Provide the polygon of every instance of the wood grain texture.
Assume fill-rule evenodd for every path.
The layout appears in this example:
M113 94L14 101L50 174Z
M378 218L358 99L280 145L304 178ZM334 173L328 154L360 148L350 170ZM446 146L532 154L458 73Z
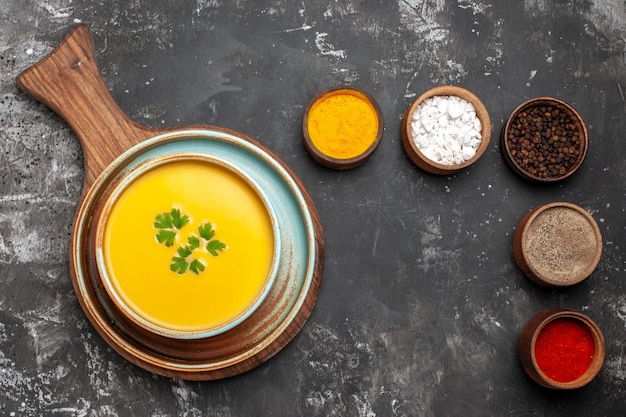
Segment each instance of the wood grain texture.
M92 36L87 26L82 24L76 27L63 41L60 45L45 58L18 75L17 84L24 91L53 110L66 121L77 135L83 149L85 170L84 189L88 189L97 177L115 158L134 145L156 135L158 131L135 123L121 110L109 93L96 62Z
M143 126L130 119L120 108L109 93L96 63L92 37L87 26L80 24L72 31L53 52L36 64L19 74L16 81L21 89L56 112L70 125L77 135L84 153L85 178L83 185L83 201L75 217L70 248L70 268L74 289L81 307L96 330L109 345L129 361L151 372L165 376L194 380L214 380L236 375L249 370L268 360L290 342L300 330L312 312L320 289L324 259L324 241L321 223L312 200L302 183L288 166L266 147L249 137L228 129L204 125L196 125L176 128L154 129ZM292 310L277 302L266 301L243 323L224 333L202 339L173 339L158 335L138 326L116 307L105 291L95 261L96 256L94 232L99 221L103 221L102 208L111 191L126 176L119 170L136 156L136 152L130 151L120 160L122 154L144 141L163 133L188 131L195 129L235 136L256 146L277 162L295 183L304 200L301 210L309 217L312 225L311 247L314 252L314 265L306 287L289 295L298 307ZM294 290L288 281L272 291L283 294Z

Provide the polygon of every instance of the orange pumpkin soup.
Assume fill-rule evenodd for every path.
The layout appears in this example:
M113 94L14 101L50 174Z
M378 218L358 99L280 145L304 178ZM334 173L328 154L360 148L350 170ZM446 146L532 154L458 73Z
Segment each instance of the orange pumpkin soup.
M274 264L275 244L274 223L263 198L251 183L229 167L216 162L199 159L183 159L161 164L142 173L114 195L105 211L107 217L101 230L105 285L111 296L136 320L150 329L165 332L213 332L238 320L258 302L270 280Z

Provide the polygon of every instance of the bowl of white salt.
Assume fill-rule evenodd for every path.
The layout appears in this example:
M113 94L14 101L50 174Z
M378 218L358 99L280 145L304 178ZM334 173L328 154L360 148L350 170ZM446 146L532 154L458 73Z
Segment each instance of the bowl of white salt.
M404 150L412 161L423 170L437 175L451 175L459 172L476 162L487 149L491 138L491 121L487 109L478 97L468 90L457 86L438 86L425 92L414 101L403 117L401 133Z

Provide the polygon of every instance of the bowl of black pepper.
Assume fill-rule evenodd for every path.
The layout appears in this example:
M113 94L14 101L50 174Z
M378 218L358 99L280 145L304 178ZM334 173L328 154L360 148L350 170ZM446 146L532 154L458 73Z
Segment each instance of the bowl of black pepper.
M511 114L501 131L501 149L505 160L515 173L526 179L537 182L552 182L561 180L570 176L580 167L587 153L588 145L588 133L586 125L580 114L571 106L562 100L551 97L539 97L527 100L518 106Z

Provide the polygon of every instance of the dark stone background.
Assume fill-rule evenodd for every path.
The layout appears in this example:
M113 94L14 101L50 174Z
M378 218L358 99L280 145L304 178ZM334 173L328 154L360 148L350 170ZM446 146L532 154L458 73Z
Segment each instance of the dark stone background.
M623 0L506 0L290 1L172 1L0 0L0 415L13 416L500 416L611 416L623 413L626 377L625 206L624 110L626 10ZM326 265L322 288L313 314L299 335L270 361L242 375L215 382L191 382L155 376L127 362L108 347L88 323L75 298L69 278L67 245L83 177L81 149L75 136L59 117L18 90L14 80L18 73L48 54L78 22L87 23L93 32L99 65L113 97L130 117L145 126L166 127L197 123L220 125L247 134L271 148L298 174L318 207L326 236ZM400 140L400 120L411 102L430 87L449 83L471 89L487 106L494 124L491 146L479 162L458 175L438 177L417 169L404 154ZM531 208L555 200L579 204L594 216L603 234L604 250L600 265L589 279L575 287L555 290L537 287L522 275L512 257L512 236L519 220ZM541 186L518 179L503 162L498 143L499 130L511 111L525 99L545 95L556 96L572 104L585 117L590 133L590 151L584 164L574 176L555 185ZM539 310L558 305L585 312L601 326L606 339L606 361L597 379L580 391L560 393L541 389L526 376L518 361L516 341L522 326ZM319 167L304 151L300 134L304 108L317 91L336 84L355 85L371 93L382 107L386 121L383 142L370 161L355 170L340 172Z

